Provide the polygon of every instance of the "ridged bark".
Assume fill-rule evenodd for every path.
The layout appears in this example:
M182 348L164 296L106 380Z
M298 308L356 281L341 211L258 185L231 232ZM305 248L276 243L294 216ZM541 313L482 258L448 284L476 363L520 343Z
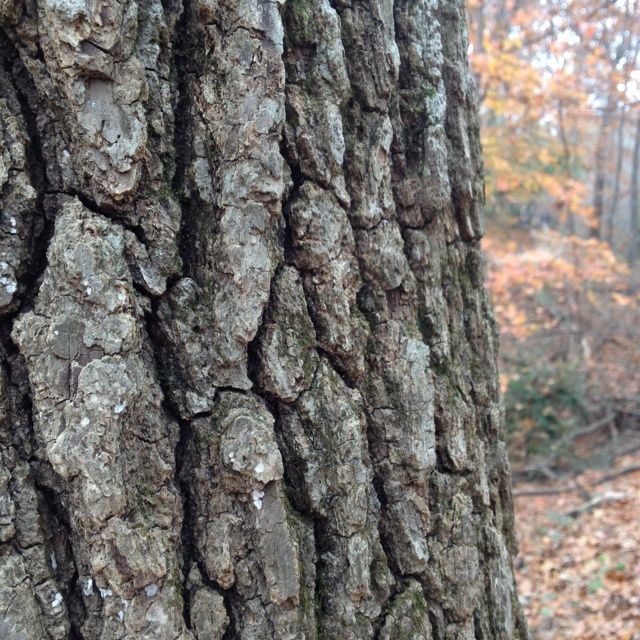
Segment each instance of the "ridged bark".
M0 80L0 305L3 366L0 371L0 637L15 639L391 639L477 640L527 638L511 570L514 539L509 467L504 446L496 364L497 333L482 280L481 229L482 172L474 90L467 64L464 9L460 0L286 0L1 1Z

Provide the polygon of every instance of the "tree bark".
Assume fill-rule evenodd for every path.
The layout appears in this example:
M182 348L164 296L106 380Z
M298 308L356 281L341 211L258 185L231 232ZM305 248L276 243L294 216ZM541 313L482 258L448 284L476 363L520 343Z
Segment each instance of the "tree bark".
M591 237L598 238L602 237L604 226L604 197L607 169L606 164L608 152L610 145L610 124L613 113L615 101L613 93L613 88L610 88L603 111L597 138L595 158L593 196L593 210L594 222L589 232Z
M9 0L0 4L2 69L0 73L1 295L3 366L0 370L0 637L28 639L457 639L527 638L514 586L511 560L515 549L509 468L504 444L496 365L497 331L483 283L479 214L483 185L474 89L467 63L464 12L461 1L234 0L128 0L114 3Z
M638 257L638 249L640 242L640 115L636 123L635 140L634 144L631 181L630 200L629 236L630 240L628 252L628 262L631 267L634 268Z
M614 177L614 189L609 211L606 221L605 239L612 247L614 242L614 230L616 226L616 219L618 215L618 210L620 198L622 170L625 148L625 140L624 136L626 120L626 111L622 110L620 114L619 122L617 130L616 147L616 167Z

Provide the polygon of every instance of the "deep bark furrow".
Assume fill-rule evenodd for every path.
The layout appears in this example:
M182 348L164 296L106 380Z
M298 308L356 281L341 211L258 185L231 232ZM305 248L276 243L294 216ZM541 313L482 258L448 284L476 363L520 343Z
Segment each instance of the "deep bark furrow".
M55 494L48 485L48 470L37 465L32 399L29 392L24 361L9 337L13 323L19 312L31 306L39 288L39 281L46 266L45 248L52 233L52 225L45 215L46 171L33 106L34 92L16 51L2 32L2 56L3 68L0 72L0 102L3 112L2 134L0 142L5 162L10 159L9 175L2 188L3 219L10 223L10 235L2 240L2 325L0 329L2 346L0 468L5 519L0 534L2 553L2 574L8 578L2 585L3 619L15 617L38 633L53 638L73 637L77 632L68 605L73 597L75 565L69 548L71 535L67 516L59 502L49 499Z

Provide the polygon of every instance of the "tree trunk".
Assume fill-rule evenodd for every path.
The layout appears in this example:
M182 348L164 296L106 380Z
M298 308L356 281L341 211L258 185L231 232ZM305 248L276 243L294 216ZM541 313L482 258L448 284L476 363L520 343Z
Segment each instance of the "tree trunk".
M640 242L640 115L637 119L633 155L630 197L630 221L629 234L630 241L628 253L628 262L631 267L634 268L638 257L638 250Z
M614 177L614 189L609 212L606 222L605 240L612 246L614 242L614 230L616 226L616 219L618 215L618 210L620 198L622 171L625 147L625 140L624 136L626 120L626 111L622 110L620 116L617 132L616 147L616 167Z
M2 342L0 460L0 637L14 639L313 639L507 639L527 637L510 567L515 547L509 469L504 444L496 365L497 333L483 285L479 213L482 185L475 98L467 64L463 8L460 2L416 1L274 0L150 0L111 2L2 2L0 133Z
M602 237L604 226L604 197L607 166L607 157L610 145L610 122L612 117L614 97L612 93L613 89L610 88L606 104L603 111L599 128L596 146L594 175L593 198L593 225L590 229L590 236L596 238Z

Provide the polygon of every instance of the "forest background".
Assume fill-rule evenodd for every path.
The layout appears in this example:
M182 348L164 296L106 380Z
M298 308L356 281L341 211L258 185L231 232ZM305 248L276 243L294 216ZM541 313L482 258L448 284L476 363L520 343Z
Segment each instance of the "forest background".
M636 532L640 511L640 423L640 299L639 295L640 109L640 9L638 0L469 0L470 57L478 81L486 179L487 231L484 246L489 262L487 277L501 331L501 378L511 459L514 475L522 553L518 563L520 588L534 638L640 638L640 538Z

